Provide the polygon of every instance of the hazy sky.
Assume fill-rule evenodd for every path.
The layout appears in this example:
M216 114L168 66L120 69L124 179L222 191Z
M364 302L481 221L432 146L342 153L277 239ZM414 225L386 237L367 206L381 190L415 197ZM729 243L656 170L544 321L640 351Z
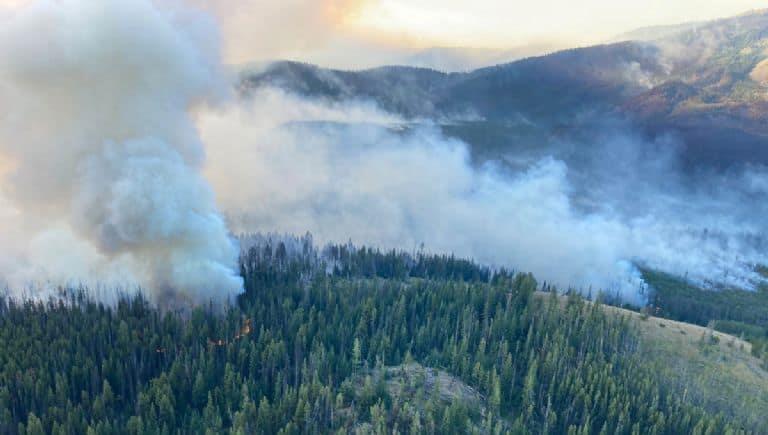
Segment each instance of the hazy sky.
M227 62L243 63L255 60L282 58L300 59L329 64L351 66L395 58L405 50L434 46L506 48L517 47L532 43L554 43L561 46L584 45L603 41L623 32L640 27L711 19L728 16L767 6L764 0L398 0L184 0L209 9L217 15L222 24ZM0 4L19 4L33 0L0 0Z
M589 43L604 40L628 30L649 25L668 24L709 19L737 14L752 9L768 7L764 0L509 0L383 0L367 5L353 24L374 31L406 34L427 45L463 45L501 48L539 40L580 43Z

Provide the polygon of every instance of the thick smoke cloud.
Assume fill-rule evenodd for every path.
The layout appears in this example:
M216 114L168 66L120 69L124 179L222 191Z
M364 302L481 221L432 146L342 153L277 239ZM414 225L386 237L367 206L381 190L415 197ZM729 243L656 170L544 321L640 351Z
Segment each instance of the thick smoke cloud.
M10 15L0 28L0 174L3 190L0 199L0 272L16 288L39 281L100 283L103 287L142 285L159 302L225 300L241 291L242 283L235 271L238 252L214 203L214 194L235 231L311 233L320 241L353 242L389 248L415 249L423 243L432 252L450 252L482 262L529 271L560 287L574 286L583 291L618 293L629 302L642 303L646 296L638 265L685 276L699 284L753 289L761 279L753 266L767 263L768 174L757 166L731 173L686 175L680 164L680 143L674 136L647 140L621 121L600 123L580 136L535 147L510 145L508 158L487 163L473 161L468 145L445 136L437 125L410 123L362 101L335 103L306 100L275 89L261 89L248 100L213 109L205 105L225 95L229 84L221 76L215 27L204 15L151 0L41 1Z
M241 291L241 279L235 274L237 251L215 206L213 193L200 174L204 151L188 111L224 95L215 25L209 18L195 11L149 0L42 0L16 10L0 26L0 95L4 104L0 119L0 152L9 163L2 185L7 202L8 235L22 242L6 275L17 286L23 278L45 279L35 268L42 267L52 279L70 278L100 281L104 274L114 281L121 270L127 281L143 287L157 303L169 304L178 299L191 302L224 301ZM48 258L38 258L44 249Z
M689 186L679 175L676 139L663 137L651 143L629 132L624 124L602 125L600 133L589 134L589 143L552 144L537 155L510 157L517 162L515 170L502 162L472 163L465 143L444 137L436 127L414 127L361 102L331 104L309 101L272 89L263 89L240 107L204 114L199 123L204 141L212 145L207 173L234 228L240 231L312 232L316 240L342 242L349 240L389 248L414 249L423 242L430 251L450 252L488 263L528 271L563 288L573 286L587 293L604 291L619 295L628 302L642 303L648 295L637 266L646 266L674 273L706 285L726 284L752 289L760 279L752 267L767 260L758 242L765 224L744 205L745 196L766 198L766 173L759 168L738 176L706 178L718 188Z

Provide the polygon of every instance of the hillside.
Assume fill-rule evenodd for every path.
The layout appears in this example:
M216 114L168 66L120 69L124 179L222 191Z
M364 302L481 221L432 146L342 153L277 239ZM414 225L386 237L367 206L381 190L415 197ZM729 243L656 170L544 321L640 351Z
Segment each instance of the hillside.
M677 24L650 26L642 27L622 33L611 38L606 42L610 43L614 42L635 41L656 41L663 38L672 37L707 23L705 22L689 22Z
M625 314L617 316L579 298L535 297L538 284L531 275L496 271L451 256L421 256L416 259L402 253L329 246L321 256L307 238L285 244L252 244L240 263L247 291L226 313L198 307L189 312L161 312L140 298L124 299L114 308L90 301L83 292L66 292L67 303L20 303L0 298L0 431L7 433L171 433L174 427L185 433L386 433L396 428L402 433L638 433L726 433L743 427L750 433L765 432L765 421L754 418L752 406L762 406L762 395L737 397L728 388L703 401L695 393L723 381L737 387L764 379L724 370L711 383L706 375L714 358L701 351L682 363L678 357L696 347L691 343L680 345L669 335L648 332ZM661 374L660 364L685 368L678 378ZM649 342L658 355L652 359L647 354ZM677 323L667 328L680 336ZM732 354L737 368L741 357Z
M402 59L400 64L419 68L426 68L446 72L465 72L484 67L512 62L521 59L556 51L556 46L552 44L532 44L508 49L483 49L463 47L434 47L421 50Z
M415 119L432 119L497 123L525 121L539 130L539 142L546 142L553 132L562 132L609 118L623 118L652 137L673 134L682 140L686 161L692 165L725 168L746 163L768 163L768 89L766 85L766 63L768 59L768 11L756 11L750 14L657 32L655 37L563 51L463 73L446 74L431 70L407 67L389 67L353 72L320 69L309 65L283 62L274 64L263 71L244 72L243 88L247 93L261 86L278 86L307 97L336 100L372 100L385 110ZM490 148L500 149L526 139L514 129L495 139Z
M484 119L506 119L516 113L536 119L552 121L589 105L614 105L626 94L635 94L646 88L645 84L633 82L633 75L652 77L663 73L655 48L649 45L629 42L562 51L545 56L535 57L465 73L442 73L433 70L399 66L385 67L361 71L328 70L306 64L291 62L278 62L254 73L245 72L242 81L243 92L264 86L278 86L307 97L336 100L363 99L373 100L386 110L412 117L480 116Z
M688 400L701 405L712 412L722 412L757 424L764 418L763 410L768 408L768 374L765 363L752 355L752 344L737 337L701 326L642 314L615 307L605 306L606 310L625 316L630 316L640 332L642 346L637 350L643 357L653 361L660 375L666 377L668 382L676 386Z
M417 49L427 45L494 45L553 40L585 41L612 32L625 21L690 15L687 7L650 11L647 4L595 9L578 2L441 2L298 0L291 2L196 0L0 0L0 367L0 435L768 435L768 10L707 22L639 29L614 42L551 52L544 45L485 51L457 48ZM401 59L407 64L344 71L293 61L261 62L274 56L353 66L376 65L375 58Z
M733 418L749 421L751 425L759 425L763 420L763 411L768 405L768 365L752 354L752 344L744 339L703 326L653 316L609 305L599 305L603 310L623 318L628 318L639 333L640 341L636 353L652 365L657 375L683 395L684 399L701 406L713 413L721 412ZM535 295L543 300L550 298L549 294L540 292ZM564 307L567 303L567 297L559 296L559 303Z
M651 363L659 375L683 395L683 400L697 404L714 413L722 412L730 418L746 421L751 425L759 425L763 419L763 410L768 407L768 373L760 360L751 354L752 344L737 337L697 325L647 315L608 305L601 305L602 309L617 316L630 318L640 337L640 344L635 352ZM355 376L343 386L357 392L357 400L369 400L363 397L378 388L385 390L388 398L414 416L417 412L423 415L428 407L437 405L462 407L456 411L468 414L475 430L480 430L483 417L487 417L489 410L488 399L459 379L442 370L425 367L413 361L399 366L378 368ZM536 293L539 298L547 298L547 293ZM567 297L560 297L561 303L567 305ZM501 421L501 426L509 427L509 422Z

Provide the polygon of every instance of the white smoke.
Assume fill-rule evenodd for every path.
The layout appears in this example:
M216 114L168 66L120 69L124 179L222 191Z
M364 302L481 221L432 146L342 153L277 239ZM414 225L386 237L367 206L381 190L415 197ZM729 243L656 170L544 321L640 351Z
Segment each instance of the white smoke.
M215 206L214 195L200 173L205 154L189 111L224 95L215 24L203 14L171 3L148 0L39 0L16 10L0 24L0 95L4 105L0 118L0 153L11 164L1 184L14 210L14 245L22 244L6 274L11 279L62 279L101 280L105 271L122 270L135 285L143 286L157 303L225 301L242 290L242 281L236 274L237 251ZM41 240L46 240L47 259L36 254ZM62 250L55 241L64 241Z
M296 97L274 89L262 89L243 105L202 115L199 124L204 141L211 145L207 173L234 228L239 231L284 232L299 234L310 231L320 243L352 241L387 248L411 249L424 242L430 251L453 253L485 263L528 271L562 288L572 286L587 293L609 292L637 305L645 301L645 287L636 264L687 276L699 283L721 283L752 289L759 278L751 266L766 261L766 255L749 238L765 230L758 217L748 220L738 214L744 199L738 192L746 185L765 193L766 172L757 169L743 180L733 180L730 187L721 182L718 192L685 192L675 179L670 161L675 160L663 150L672 146L666 138L655 145L653 161L641 156L639 138L623 132L594 137L593 150L582 149L578 152L594 154L596 161L585 164L593 173L588 174L591 185L579 179L562 159L543 156L518 172L494 163L478 167L470 161L466 144L443 136L436 127L412 127L368 104L354 103L325 104ZM595 205L584 207L584 189L585 184ZM659 179L662 186L650 186Z
M516 156L517 162L533 162L516 171L500 162L478 166L471 162L466 144L444 136L436 126L415 127L364 102L332 103L305 100L273 89L256 92L251 101L214 110L202 106L226 92L220 69L215 26L204 16L190 10L148 0L41 0L12 14L0 27L0 172L6 205L0 195L0 243L4 243L0 270L12 284L44 280L142 285L157 302L225 300L241 291L242 282L235 272L237 251L214 204L214 194L237 231L312 233L320 241L352 241L388 248L410 249L424 243L430 251L450 252L486 263L528 271L558 286L617 293L629 302L643 303L643 284L636 264L687 276L698 283L719 283L752 289L760 279L752 266L768 263L765 239L768 177L762 167L737 175L706 178L711 185L691 189L678 180L666 140L652 145L660 151L651 158L639 151L642 139L622 131L590 136L592 149L577 167L560 155ZM586 144L572 144L578 154ZM213 189L201 176L202 168Z
M511 178L495 167L473 168L464 143L446 138L433 128L422 128L412 132L397 131L398 124L386 124L387 115L357 104L326 107L270 89L255 94L252 105L204 115L199 122L204 141L212 145L207 172L235 229L242 231L274 231L301 234L309 230L320 243L352 241L388 248L411 249L423 243L432 251L457 254L484 263L533 272L539 277L562 286L574 285L588 291L589 286L621 294L625 299L640 303L640 279L615 242L628 236L626 227L602 215L579 216L571 203L565 163L547 158ZM363 124L353 127L337 124L310 124L314 121L339 121ZM238 187L228 183L238 179Z

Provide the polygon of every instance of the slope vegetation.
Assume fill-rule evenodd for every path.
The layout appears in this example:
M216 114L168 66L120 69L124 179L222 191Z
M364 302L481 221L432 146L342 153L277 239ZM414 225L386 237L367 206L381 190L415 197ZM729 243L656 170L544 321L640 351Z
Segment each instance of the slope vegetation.
M764 410L768 408L768 374L760 360L751 354L752 345L740 338L701 326L642 314L613 307L605 307L610 311L629 316L640 332L641 344L637 351L655 364L659 374L684 395L684 399L702 406L712 412L718 412L756 424L765 420Z

